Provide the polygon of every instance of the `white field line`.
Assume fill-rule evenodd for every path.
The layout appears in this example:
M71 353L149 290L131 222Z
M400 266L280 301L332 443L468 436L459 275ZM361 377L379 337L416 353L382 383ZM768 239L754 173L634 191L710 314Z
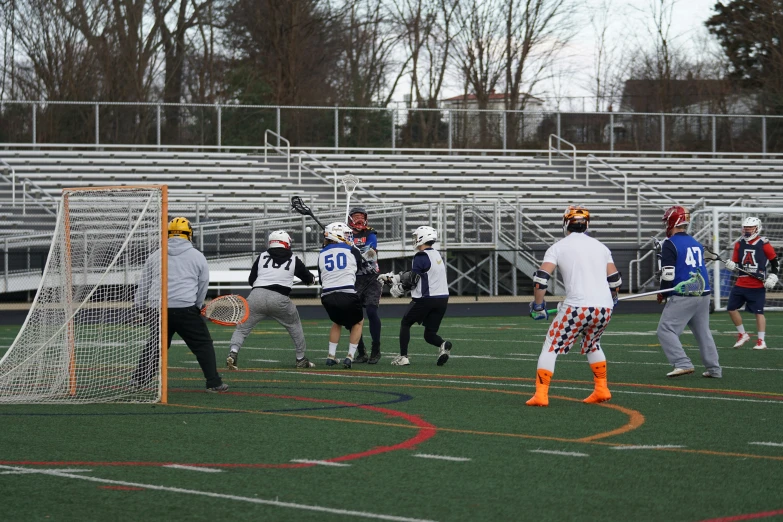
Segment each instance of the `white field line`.
M355 373L339 373L329 374L306 372L297 372L284 370L273 373L290 373L296 375L307 375L334 378L380 380L437 383L446 384L475 385L500 388L504 387L535 388L534 383L511 383L503 382L454 380L409 378L403 377L392 377L372 376ZM728 396L704 396L670 393L633 391L624 389L612 388L612 393L617 394L637 395L667 397L706 400L715 400L731 402L745 402L783 405L783 401L773 400L741 398ZM555 385L551 385L549 390L569 390L590 393L594 388Z
M176 464L172 464L163 466L165 468L179 469L184 470L201 472L212 473L220 473L224 471L220 469L195 466L180 465Z
M663 351L653 350L629 350L629 353L644 353L661 354L662 352Z
M349 464L319 460L299 459L292 459L291 462L300 463L312 464L325 466L338 467L350 467L350 464Z
M0 472L0 475L32 474L36 473L39 471L51 471L65 473L84 473L93 471L90 469L67 468L63 469L28 469L24 468L17 471L8 471Z
M434 459L450 461L459 462L466 462L471 460L470 458L458 457L445 456L428 454L415 454L412 456L421 458Z
M630 446L621 446L611 447L611 449L616 450L631 450L656 449L679 448L684 448L687 446L679 445L632 445Z
M339 515L352 516L374 519L404 522L432 522L425 519L419 519L367 512L333 508L273 500L247 497L196 490L148 484L114 480L79 475L49 470L33 470L34 473L51 476L81 480L98 483L141 488L158 491L208 497L233 501L238 501L277 507L319 512ZM24 471L28 468L22 468L0 465L0 469L4 469L12 471Z
M535 453L557 455L563 456L582 457L589 457L589 454L577 452L572 452L549 450L528 450L528 452Z
M779 447L783 447L783 443L763 442L749 442L750 445L759 445L764 446Z
M273 363L277 363L281 362L279 360L263 359L250 359L250 361L255 362L262 362Z

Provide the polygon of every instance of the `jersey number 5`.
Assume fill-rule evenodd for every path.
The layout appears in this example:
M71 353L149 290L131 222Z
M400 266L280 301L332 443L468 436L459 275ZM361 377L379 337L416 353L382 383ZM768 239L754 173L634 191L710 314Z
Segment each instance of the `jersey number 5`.
M702 255L702 251L697 247L689 247L687 251L685 262L688 265L692 267L699 267L703 266Z
M345 269L347 266L347 255L343 253L339 253L335 255L329 254L324 257L324 266L326 270L330 272L334 270L336 265L337 269Z

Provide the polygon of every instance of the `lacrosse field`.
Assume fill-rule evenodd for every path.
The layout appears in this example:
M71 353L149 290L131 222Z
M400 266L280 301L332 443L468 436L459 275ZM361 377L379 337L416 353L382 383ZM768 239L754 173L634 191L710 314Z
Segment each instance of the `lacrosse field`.
M737 333L727 313L711 314L711 329L719 349L723 379L705 378L693 336L687 330L681 338L697 372L673 379L664 377L670 369L655 335L659 314L620 314L613 318L602 340L612 400L595 406L580 402L592 392L592 372L578 347L558 358L547 409L524 405L533 394L537 360L549 322L522 317L445 317L439 333L454 344L451 357L443 367L436 366L437 349L422 341L423 327L413 326L408 367L389 365L398 348L399 319L384 319L380 364L354 364L352 370L326 368L328 320L303 320L312 369L295 370L295 351L287 332L272 320L257 324L239 354L238 372L224 369L232 328L209 323L228 393L208 394L196 360L178 336L169 351L169 404L0 405L0 480L4 520L340 521L344 520L441 521L688 521L783 520L783 312L767 313L767 350L756 350L754 317L742 314L752 340L740 349L732 349ZM9 348L21 325L0 326L0 356ZM347 333L343 333L337 354L340 361L347 352Z

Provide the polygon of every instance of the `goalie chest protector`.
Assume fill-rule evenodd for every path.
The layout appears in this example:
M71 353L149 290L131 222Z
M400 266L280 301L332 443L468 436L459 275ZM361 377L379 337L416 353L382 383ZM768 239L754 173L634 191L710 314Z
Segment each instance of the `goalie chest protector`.
M271 256L266 250L259 255L257 262L257 276L252 285L254 288L259 287L267 287L277 285L292 288L297 258L293 253L290 258L286 259Z

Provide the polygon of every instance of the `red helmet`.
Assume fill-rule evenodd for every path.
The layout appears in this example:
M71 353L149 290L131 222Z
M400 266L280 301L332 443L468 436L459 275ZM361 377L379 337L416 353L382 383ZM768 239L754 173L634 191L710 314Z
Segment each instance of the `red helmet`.
M666 210L662 219L666 227L666 233L667 237L671 237L673 228L689 224L690 220L690 214L683 206L673 206Z

